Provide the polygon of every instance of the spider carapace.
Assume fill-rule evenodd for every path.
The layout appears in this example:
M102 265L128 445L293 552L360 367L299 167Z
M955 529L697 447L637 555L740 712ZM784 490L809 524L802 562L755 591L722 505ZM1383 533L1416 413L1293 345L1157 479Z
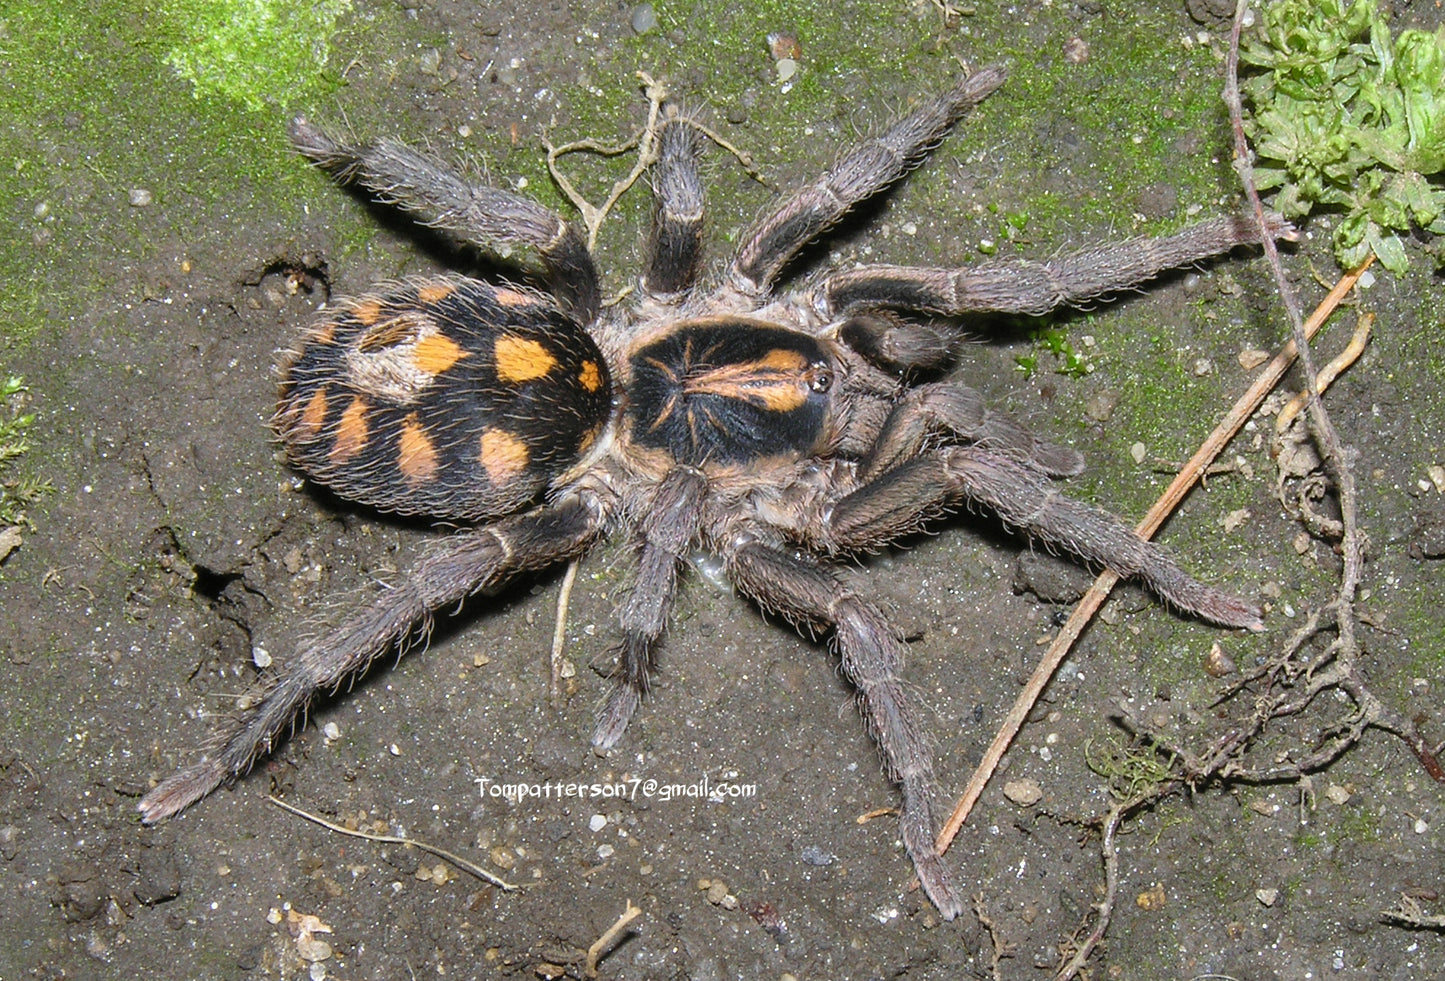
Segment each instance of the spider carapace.
M1260 238L1253 221L1212 219L1162 238L1132 239L1039 261L1011 258L945 269L871 264L824 272L793 293L775 290L795 256L853 208L917 167L959 118L1003 83L1003 70L982 69L844 154L832 168L751 225L715 281L704 277L699 127L671 106L657 130L655 230L636 302L603 309L596 263L572 225L526 198L463 178L429 157L389 140L351 145L298 118L290 134L299 151L324 169L437 228L496 252L524 245L539 258L542 290L454 275L400 281L326 309L284 360L276 428L295 466L345 497L386 510L466 525L430 549L404 577L299 651L210 752L160 783L139 804L147 822L168 817L244 772L288 732L318 691L333 690L379 656L425 636L433 615L521 574L579 557L605 534L625 535L634 547L636 574L620 605L616 674L592 733L595 746L614 746L641 703L688 555L700 549L715 553L739 593L809 632L828 635L888 774L901 787L900 833L926 893L947 918L963 909L953 873L936 849L932 756L902 678L906 641L844 566L963 507L986 509L1035 539L1139 580L1178 608L1224 626L1259 628L1259 610L1241 598L1197 581L1112 515L1059 494L1052 481L1082 469L1077 452L1036 438L950 372L958 349L957 321L977 313L1034 314L1089 301ZM1271 217L1269 233L1288 237L1289 226Z

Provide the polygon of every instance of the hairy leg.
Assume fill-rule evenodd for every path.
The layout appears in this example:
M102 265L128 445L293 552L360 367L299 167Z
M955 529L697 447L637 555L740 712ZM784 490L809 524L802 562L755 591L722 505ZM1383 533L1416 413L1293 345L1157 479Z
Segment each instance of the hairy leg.
M913 717L899 677L906 649L903 638L874 605L855 593L832 572L759 541L743 539L725 555L729 576L739 590L763 606L803 625L831 629L843 672L856 689L860 713L879 748L887 775L901 787L903 801L900 816L900 833L925 891L946 919L953 919L963 908L948 867L934 848L933 766L931 753Z
M1040 316L1063 305L1078 305L1132 287L1168 270L1228 251L1236 246L1260 242L1254 220L1233 215L1198 223L1173 235L1157 238L1135 238L1045 260L1007 260L949 269L879 265L867 266L825 278L814 291L814 305L829 319L854 309L891 308L933 312L949 316L986 312ZM1277 238L1293 239L1295 230L1281 218L1273 216L1270 231Z
M424 559L403 582L387 590L343 624L301 651L285 676L228 736L218 750L165 779L138 804L146 824L173 815L211 792L223 782L245 773L257 758L269 753L283 733L289 731L318 691L331 690L366 668L375 658L392 649L404 651L409 639L425 636L434 610L453 605L479 590L496 586L518 572L542 568L580 553L599 534L603 521L598 504L574 493L551 506L519 514L447 541L444 548Z
M637 580L620 612L623 634L614 686L596 721L591 743L599 749L610 749L620 738L647 691L655 647L664 632L676 592L679 567L697 533L701 505L707 493L707 480L699 470L681 467L670 472L660 484L641 526L642 545L639 556Z
M940 371L952 364L959 341L959 332L910 322L890 310L861 311L851 316L836 327L837 338L877 368L895 372L900 378L916 371Z
M299 152L344 183L357 183L385 202L400 207L427 224L462 236L465 240L488 250L518 244L536 249L544 264L550 289L581 324L591 324L601 308L598 271L582 237L557 215L525 198L487 186L467 182L436 161L396 141L382 140L353 145L341 142L299 116L289 126L292 143Z
M698 131L683 119L672 116L663 125L659 139L659 155L654 170L656 209L650 259L642 287L650 294L663 296L685 292L696 282L702 261L704 198L698 170L698 159L701 149Z
M730 280L747 294L766 294L788 261L805 245L841 219L851 208L887 187L917 166L961 117L1001 85L1006 75L1002 66L980 69L948 93L932 98L880 135L851 148L820 180L795 194L746 233L732 262Z
M1073 449L1039 439L1010 417L990 410L979 392L963 384L943 382L922 385L908 390L895 406L887 419L872 451L861 461L860 476L865 480L872 480L888 470L918 455L932 437L942 434L1015 454L1046 473L1055 476L1075 475L1083 470L1083 456Z
M1007 453L974 446L956 446L928 452L889 470L833 504L811 530L819 548L844 553L875 548L919 529L930 518L964 504L979 505L997 514L1008 526L1021 529L1032 537L1109 568L1124 577L1137 577L1167 602L1219 625L1257 630L1262 627L1258 608L1242 599L1189 577L1160 546L1142 540L1115 515L1059 493L1045 473Z

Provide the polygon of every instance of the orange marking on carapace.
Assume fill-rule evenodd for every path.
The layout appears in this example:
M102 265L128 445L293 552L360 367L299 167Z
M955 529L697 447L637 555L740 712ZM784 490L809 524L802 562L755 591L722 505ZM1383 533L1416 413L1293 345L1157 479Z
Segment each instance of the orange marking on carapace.
M383 302L375 297L351 303L349 312L363 327L370 327L380 319L383 309Z
M593 361L584 359L579 375L579 380L582 386L589 392L596 392L601 384L601 375L598 365Z
M459 345L443 334L438 333L424 337L417 341L412 354L412 359L417 368L433 375L440 375L452 367L455 363L469 355Z
M503 430L488 428L483 431L480 441L480 461L492 482L500 488L520 474L528 465L530 454L526 444L516 436Z
M315 391L307 401L299 417L297 429L300 430L300 434L308 437L313 436L320 431L324 423L328 407L325 384Z
M365 417L370 407L361 396L355 396L344 411L337 425L335 437L329 456L330 462L340 465L347 462L366 445L369 437L369 428Z
M455 284L446 282L427 283L418 289L417 297L420 302L427 304L433 304L438 303L450 296L456 289Z
M435 475L438 464L437 452L432 441L419 421L416 413L411 413L403 421L399 438L397 464L410 485L415 486L429 482Z
M541 344L534 340L502 334L495 342L495 353L498 377L503 382L517 384L543 377L557 365L557 359Z
M530 305L535 301L531 295L517 290L505 288L494 288L493 293L494 299L499 305L507 307L517 307Z
M775 412L788 412L798 409L806 402L810 390L806 371L808 362L801 352L776 348L754 361L726 365L696 374L686 379L683 389L685 394L708 394L747 402Z

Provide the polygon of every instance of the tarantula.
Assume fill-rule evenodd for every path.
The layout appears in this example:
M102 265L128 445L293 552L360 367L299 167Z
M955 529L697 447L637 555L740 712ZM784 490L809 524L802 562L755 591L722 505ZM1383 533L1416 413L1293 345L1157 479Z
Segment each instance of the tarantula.
M471 244L494 250L521 244L537 253L546 290L451 275L397 281L323 311L284 360L275 426L295 467L344 497L389 511L475 525L442 541L405 578L298 653L284 674L216 749L156 786L138 805L147 823L174 814L246 770L288 731L313 698L426 633L435 612L520 574L576 558L609 532L628 535L636 546L636 579L621 606L616 672L591 739L601 749L618 742L643 697L686 559L697 548L717 554L739 593L806 630L828 633L889 777L902 788L901 835L924 889L946 918L962 910L952 874L935 849L932 761L899 675L907 644L874 602L854 589L839 568L855 556L888 545L959 507L983 507L1035 538L1142 581L1172 605L1223 626L1259 629L1259 610L1242 599L1198 582L1110 514L1058 494L1050 480L1082 470L1077 452L1036 439L947 373L956 345L955 320L977 312L1037 315L1132 286L1174 267L1259 240L1252 223L1234 217L1207 221L1165 238L1130 240L1044 261L997 261L951 269L874 265L825 273L801 293L774 293L781 275L804 246L920 163L961 117L1004 82L1003 68L978 71L847 153L816 182L793 194L747 230L718 283L702 283L703 212L698 128L670 105L657 132L654 232L636 306L603 310L595 261L572 225L526 198L463 179L429 157L392 141L348 145L299 117L290 126L295 147L324 170ZM1272 218L1271 234L1287 236L1289 226Z

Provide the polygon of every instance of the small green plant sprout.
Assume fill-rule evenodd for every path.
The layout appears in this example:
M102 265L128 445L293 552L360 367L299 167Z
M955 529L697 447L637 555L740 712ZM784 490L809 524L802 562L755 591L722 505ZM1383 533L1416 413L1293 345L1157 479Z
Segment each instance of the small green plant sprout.
M1046 322L1036 326L1032 332L1032 346L1029 352L1015 357L1016 366L1027 377L1032 377L1040 368L1040 357L1045 354L1052 356L1053 372L1077 379L1096 370L1088 352L1077 349L1064 329ZM1092 338L1085 338L1086 342L1092 343Z
M7 376L0 380L0 531L21 526L33 528L25 509L51 490L49 481L13 474L14 465L31 448L26 433L36 420L34 414L25 411L28 401L28 390L20 376ZM0 557L8 550L0 544Z
M1246 125L1258 158L1254 180L1261 191L1277 189L1272 206L1288 217L1301 216L1320 206L1342 213L1332 235L1335 255L1342 267L1353 268L1373 252L1384 267L1399 275L1409 263L1401 236L1420 228L1434 234L1445 233L1445 189L1437 179L1445 168L1445 26L1433 33L1406 29L1393 38L1375 0L1277 0L1263 4L1258 27L1242 42L1241 59L1263 70L1240 83L1253 114Z

